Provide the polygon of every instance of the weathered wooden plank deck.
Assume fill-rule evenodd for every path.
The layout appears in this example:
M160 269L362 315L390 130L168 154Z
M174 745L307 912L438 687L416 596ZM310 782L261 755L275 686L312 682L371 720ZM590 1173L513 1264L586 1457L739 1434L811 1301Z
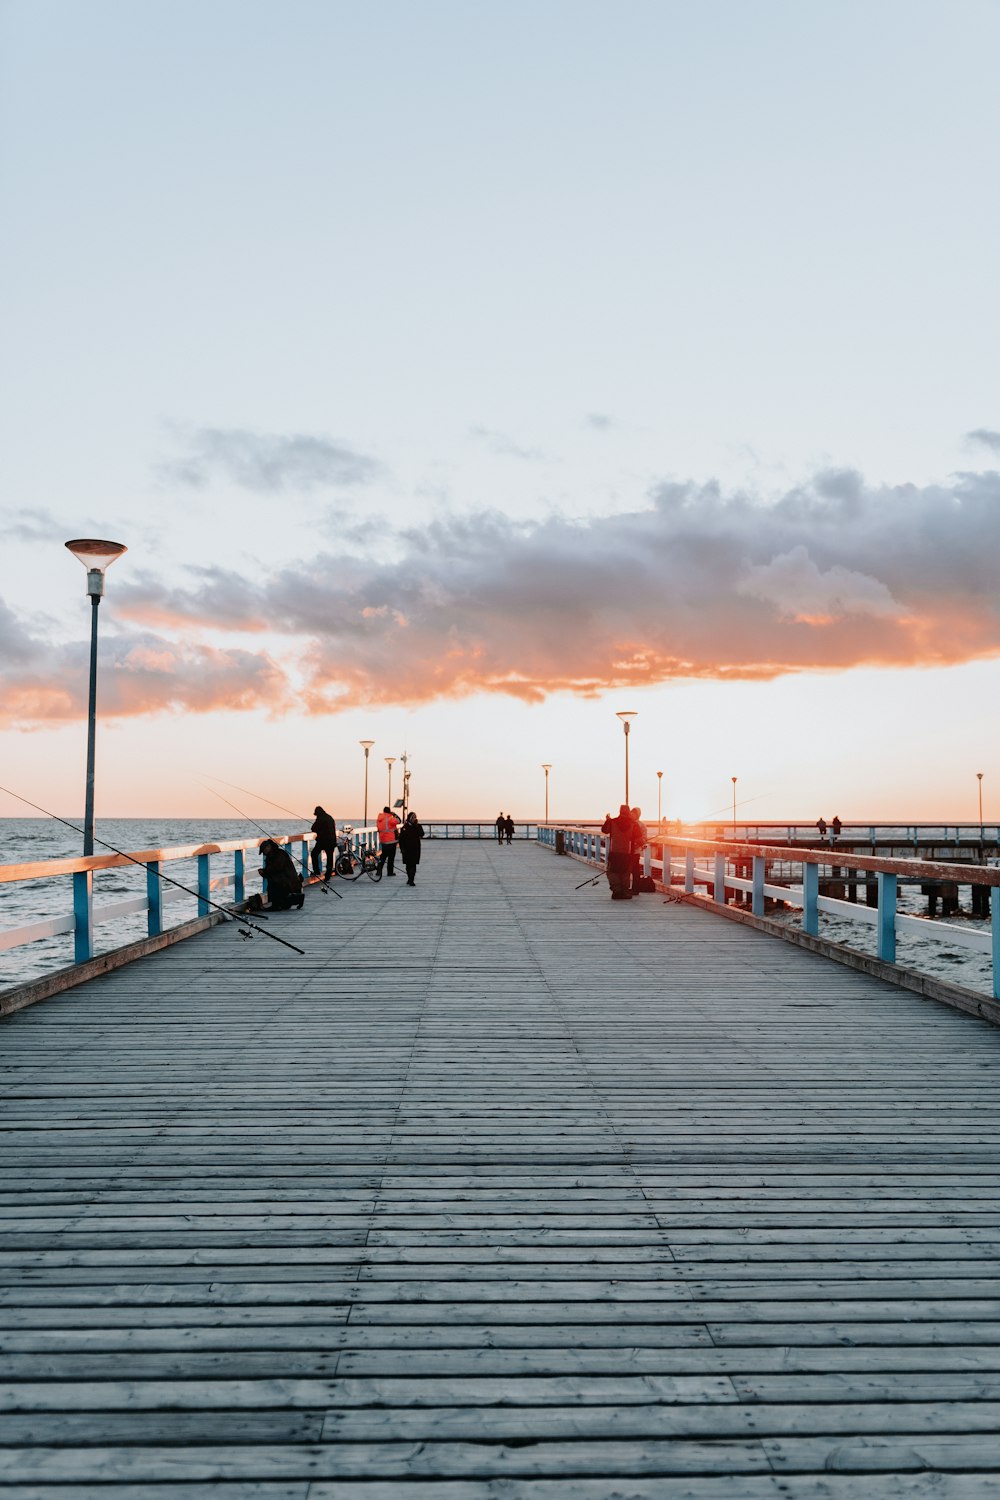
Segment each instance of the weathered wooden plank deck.
M1000 1031L710 915L652 897L612 905L604 887L574 893L581 866L527 846L430 844L414 891L400 879L346 888L342 903L311 890L305 912L271 919L304 940L306 959L223 927L14 1016L0 1027L0 1092L6 1128L0 1171L0 1482L7 1497L223 1495L348 1500L363 1497L752 1500L1000 1495Z

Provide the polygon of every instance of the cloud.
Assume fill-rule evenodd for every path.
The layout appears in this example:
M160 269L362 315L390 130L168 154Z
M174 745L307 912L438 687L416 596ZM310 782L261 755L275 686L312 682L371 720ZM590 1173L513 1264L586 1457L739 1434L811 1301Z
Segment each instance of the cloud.
M0 527L5 538L10 541L51 543L56 540L62 540L66 523L60 523L50 511L42 508L6 508L0 511Z
M593 412L586 415L584 421L584 425L589 428L601 431L606 431L611 429L617 425L614 419L606 414Z
M496 454L531 462L544 461L546 456L543 451L537 448L531 448L520 446L504 433L480 426L475 426L469 429L471 435L485 444Z
M105 633L99 645L99 688L101 718L152 714L170 710L199 713L217 710L265 709L274 713L290 704L290 690L284 671L264 653L215 648L163 638L147 632ZM89 643L54 644L31 632L0 600L0 725L27 728L43 723L84 717L87 709Z
M356 487L370 484L383 474L383 466L376 460L345 445L309 434L268 434L239 429L200 428L187 436L185 453L158 466L158 472L170 482L201 490L217 477L248 490L266 494L343 486Z
M661 483L641 510L577 521L558 516L522 523L497 512L447 516L398 534L392 556L360 559L330 552L257 580L223 569L202 570L190 588L173 590L151 579L117 589L118 607L146 624L285 633L305 655L308 705L317 711L364 703L412 703L487 691L538 701L553 690L592 695L616 687L653 685L675 678L763 679L798 671L872 665L931 665L1000 654L1000 603L995 560L1000 551L1000 477L994 472L961 474L945 486L871 488L852 470L824 470L771 503L712 484Z
M996 453L1000 453L1000 432L985 428L978 428L966 434L967 441L984 446Z

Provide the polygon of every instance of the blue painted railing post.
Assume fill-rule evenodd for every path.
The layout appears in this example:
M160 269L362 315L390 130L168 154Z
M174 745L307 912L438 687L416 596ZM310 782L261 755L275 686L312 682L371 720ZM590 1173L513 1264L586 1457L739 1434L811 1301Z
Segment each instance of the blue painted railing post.
M74 961L79 964L88 961L93 955L93 874L91 870L74 872L73 878L74 942Z
M147 919L147 932L149 936L161 935L163 929L162 906L162 885L159 875L160 865L158 861L150 861L146 867L146 879L148 908Z
M995 886L988 889L991 908L993 993L995 999L1000 999L1000 887Z
M645 877L651 877L652 873L652 848L648 843L643 850L643 873Z
M726 856L721 853L716 853L714 861L714 900L720 904L726 904L725 882L726 866Z
M877 878L878 896L878 957L885 962L896 963L896 933L895 924L897 900L897 877L895 873L878 872Z
M669 891L671 879L672 859L672 855L670 847L665 844L662 847L662 882L665 890Z
M310 875L309 844L304 837L301 843L301 868L303 883L308 882Z
M764 856L754 854L752 872L752 914L761 917L765 914L765 896L764 887L765 883L766 863Z
M684 893L690 894L694 893L695 883L694 877L695 873L695 860L694 851L686 851L685 862Z
M245 899L245 850L239 849L234 852L234 896L235 902L240 903Z
M809 935L816 937L819 933L819 911L818 904L819 882L819 866L815 863L804 863L803 868L803 929Z
M199 917L208 915L210 910L209 902L210 888L210 854L199 854L197 858L198 884L198 913Z

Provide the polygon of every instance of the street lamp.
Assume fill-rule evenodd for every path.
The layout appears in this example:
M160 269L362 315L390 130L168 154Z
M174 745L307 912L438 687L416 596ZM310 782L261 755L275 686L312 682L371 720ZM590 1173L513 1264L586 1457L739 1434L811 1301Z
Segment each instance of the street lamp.
M387 799L390 810L392 807L392 768L396 757L388 756L384 758L388 768L388 795Z
M659 769L656 773L658 780L657 805L658 813L658 826L662 826L662 780L664 772Z
M982 835L983 819L982 790L983 772L976 773L978 782L979 810L979 821Z
M128 549L124 544L100 539L75 539L65 543L66 547L87 569L87 591L92 603L86 785L84 831L84 856L91 856L94 851L94 795L95 773L98 610L104 590L104 573L111 564Z
M408 765L409 757L406 751L400 756L400 760L403 766L403 779L402 818L405 823L409 805L409 793L410 773Z
M637 716L637 711L617 711L617 716L622 720L625 738L625 804L629 805L629 744L630 720Z
M545 774L545 822L548 823L549 817L549 773L553 763L543 763L542 768Z
M733 816L732 820L734 837L736 832L736 810L737 806L736 797L736 789L738 777L732 775L731 779L733 787Z
M374 741L368 740L362 740L358 742L364 748L365 762L364 801L364 806L363 827L367 827L368 801L368 765L370 750L374 746Z

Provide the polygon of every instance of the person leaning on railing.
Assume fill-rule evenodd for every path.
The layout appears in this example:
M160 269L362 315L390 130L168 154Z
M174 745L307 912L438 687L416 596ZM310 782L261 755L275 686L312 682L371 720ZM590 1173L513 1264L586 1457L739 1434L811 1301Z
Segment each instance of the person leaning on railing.
M630 889L634 839L634 824L628 804L622 804L618 815L613 818L607 813L601 832L609 836L609 843L606 873L613 900L627 900L632 898Z

